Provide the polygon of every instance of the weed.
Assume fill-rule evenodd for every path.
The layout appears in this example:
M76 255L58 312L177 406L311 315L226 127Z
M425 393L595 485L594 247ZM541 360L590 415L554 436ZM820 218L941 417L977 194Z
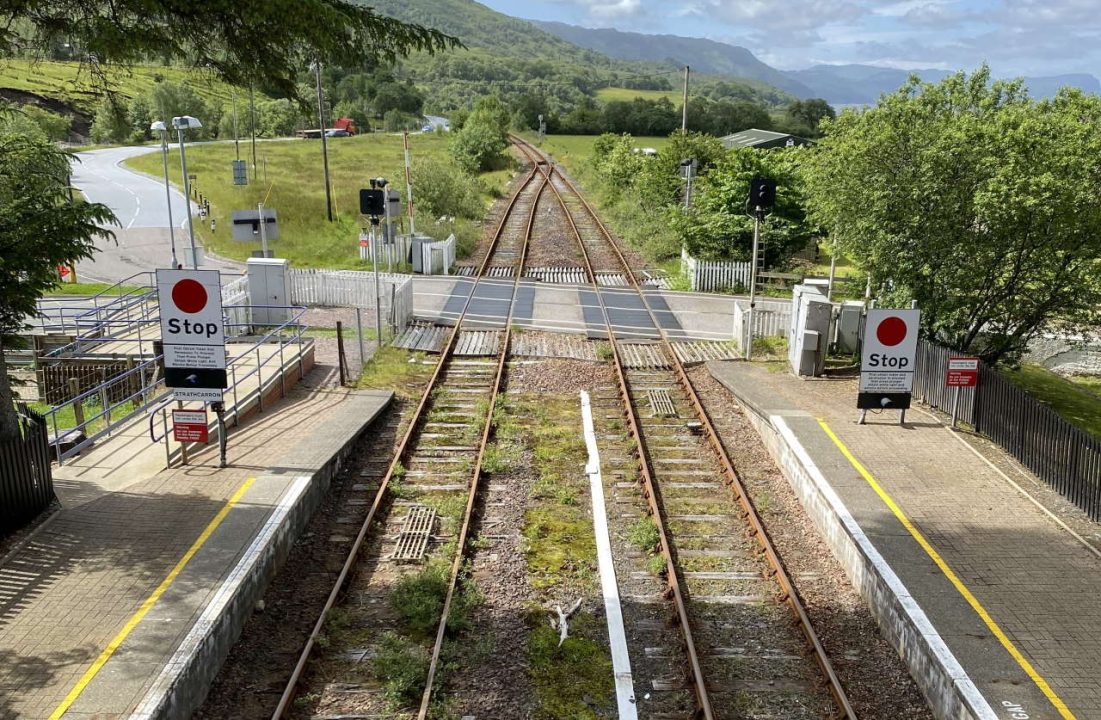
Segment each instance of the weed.
M414 636L426 637L436 631L447 591L448 578L446 566L441 563L434 563L427 566L417 573L403 576L397 583L391 592L389 600L391 606L398 614L404 626Z
M656 550L660 541L660 536L656 525L651 517L647 516L639 519L628 528L627 535L627 539L630 544L640 550L649 553Z
M313 692L309 692L297 696L294 701L295 707L303 708L313 704L320 700L321 696L319 693Z
M661 577L665 576L667 569L667 564L663 555L661 554L657 554L649 557L647 563L649 571L656 576Z
M604 342L599 342L596 346L596 354L597 358L603 361L609 361L613 359L614 353L610 343Z
M385 697L392 703L403 706L411 705L419 701L423 692L429 661L429 655L425 649L393 632L388 632L382 635L373 663L375 673L379 679L383 681Z
M481 468L483 472L491 474L506 472L515 465L519 449L511 443L497 443L487 446L485 454L483 455Z

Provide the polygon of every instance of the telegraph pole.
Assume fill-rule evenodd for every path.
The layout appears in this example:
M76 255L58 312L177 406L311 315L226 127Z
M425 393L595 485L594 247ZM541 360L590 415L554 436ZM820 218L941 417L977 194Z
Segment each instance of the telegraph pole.
M329 222L333 221L331 190L330 186L326 131L324 115L324 104L321 71L321 61L317 60L315 66L317 86L318 108L320 127L322 148L326 202L327 218Z
M688 94L690 67L687 64L684 69L683 97L682 104L682 133L687 133L687 121L688 109L687 105L688 101Z
M250 121L251 143L252 154L253 176L255 177L257 170L256 131L256 121L254 95L254 88L250 83Z

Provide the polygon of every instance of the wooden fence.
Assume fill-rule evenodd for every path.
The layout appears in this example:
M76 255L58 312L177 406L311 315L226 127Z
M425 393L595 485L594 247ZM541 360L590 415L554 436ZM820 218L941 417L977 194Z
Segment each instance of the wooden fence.
M751 263L747 262L723 261L708 261L698 260L690 256L686 250L682 249L681 262L682 271L689 280L691 291L716 291L737 288L748 288L750 284L750 273Z
M55 497L52 479L48 436L46 424L42 417L22 405L18 408L21 437L13 441L0 443L0 538L17 529L46 509Z
M976 389L960 389L959 418L1001 446L1038 477L1085 512L1094 520L1101 520L1101 440L1069 423L1049 407L984 363L980 363L979 383ZM923 340L919 345L914 387L914 395L928 404L950 412L953 389L944 387L948 356L958 354Z

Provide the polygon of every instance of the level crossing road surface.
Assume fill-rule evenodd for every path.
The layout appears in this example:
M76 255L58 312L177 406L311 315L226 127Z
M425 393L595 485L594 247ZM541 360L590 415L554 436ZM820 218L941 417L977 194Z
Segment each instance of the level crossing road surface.
M112 227L118 241L102 240L98 242L98 252L93 260L77 263L78 278L106 282L120 281L140 272L170 265L171 251L167 204L163 180L132 171L122 166L121 162L136 156L160 151L160 145L109 148L78 153L79 162L73 164L72 184L90 201L106 204L116 215L119 225ZM186 202L182 193L172 188L172 212L178 261L184 263L184 247L188 245ZM208 257L201 267L208 268L241 270L243 264Z
M659 335L643 305L642 295L630 288L561 285L523 279L517 288L512 323L517 326L556 332L581 333L596 338L606 335L602 309L596 294L602 297L617 337L624 339L655 339ZM453 323L460 315L468 297L474 292L464 323L469 327L502 327L507 320L512 302L512 280L503 278L483 279L477 283L470 277L418 277L414 278L414 313L420 319L447 324ZM642 291L662 326L672 339L687 338L713 340L730 340L733 336L733 296L682 293L648 289Z
M389 402L390 393L291 387L283 400L276 382L264 410L230 432L230 468L218 469L216 442L191 456L189 465L164 470L164 446L150 444L145 419L57 470L56 485L62 508L0 562L0 717L22 719L153 717L164 702L193 702L202 695L200 675L215 672L231 641L227 628L244 622L271 572L272 558L286 553L326 487L333 459L357 437Z
M917 646L943 644L947 657L957 662L954 685L960 693L970 687L988 707L975 718L1101 718L1101 559L1092 541L1101 536L1096 524L1033 478L994 444L954 433L934 415L915 406L901 428L895 411L869 415L868 425L857 425L856 379L802 379L745 362L711 362L709 371L735 394L767 438L786 438L770 448L792 481L791 463L805 468L812 461L828 488L817 494L811 482L791 481L821 531L824 526L815 513L829 507L842 508L825 516L840 518L848 512L869 546L865 559L877 553L902 584L885 593L900 607L913 602L931 625L896 642L916 677L923 673L912 666L922 658ZM853 580L867 597L870 571ZM852 578L850 563L856 552L841 560ZM890 613L876 613L881 625ZM838 555L835 539L824 533Z

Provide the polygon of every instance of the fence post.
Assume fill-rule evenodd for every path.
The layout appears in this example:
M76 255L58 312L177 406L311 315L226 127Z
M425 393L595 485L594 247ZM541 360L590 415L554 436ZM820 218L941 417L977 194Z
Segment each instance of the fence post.
M341 386L345 386L345 355L343 341L343 326L341 321L337 321L338 365L339 381Z
M83 408L83 401L75 399L80 395L79 388L79 381L74 377L69 377L68 381L70 392L74 400L73 405L76 427L82 427L85 422Z
M258 384L258 407L260 412L263 412L263 394L262 371L262 366L260 360L260 352L258 347L256 353Z

